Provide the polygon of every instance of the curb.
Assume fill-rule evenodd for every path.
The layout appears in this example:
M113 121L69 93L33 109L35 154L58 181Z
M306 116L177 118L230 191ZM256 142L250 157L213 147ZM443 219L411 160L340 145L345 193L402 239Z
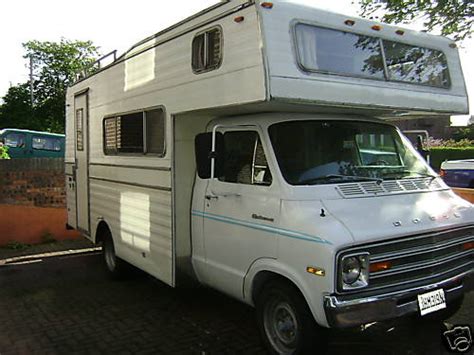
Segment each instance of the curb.
M94 247L92 248L77 249L71 250L73 249L63 251L51 252L29 255L8 258L6 259L0 260L0 267L3 266L23 264L36 262L40 261L44 258L73 255L91 253L99 251L103 248L99 247Z

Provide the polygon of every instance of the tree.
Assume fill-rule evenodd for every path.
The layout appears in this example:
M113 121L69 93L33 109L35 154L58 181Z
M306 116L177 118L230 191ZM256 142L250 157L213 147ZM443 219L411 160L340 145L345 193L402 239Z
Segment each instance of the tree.
M65 116L65 96L68 85L72 84L77 74L92 66L99 54L98 47L94 46L91 41L72 41L61 38L61 42L43 42L34 40L24 43L23 46L26 52L24 57L31 60L33 72L33 93L34 101L31 105L29 84L27 83L10 88L4 99L4 103L0 109L0 127L9 126L19 128L28 128L51 131L60 133L64 132Z
M472 36L474 21L474 2L471 0L358 0L361 10L360 14L364 17L378 20L389 23L409 23L422 18L425 29L429 31L439 30L442 35L450 36L457 41L461 41Z
M26 83L11 87L10 87L3 99L3 104L0 108L0 128L4 128L11 127L20 128L41 129L41 123L37 120L33 120L34 114L30 102L30 90L29 85Z

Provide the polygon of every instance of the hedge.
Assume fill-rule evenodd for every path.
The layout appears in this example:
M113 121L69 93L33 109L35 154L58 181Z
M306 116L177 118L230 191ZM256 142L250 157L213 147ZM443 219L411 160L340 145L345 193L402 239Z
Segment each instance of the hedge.
M474 146L469 147L432 147L430 150L430 164L435 171L439 171L442 162L446 160L474 159Z

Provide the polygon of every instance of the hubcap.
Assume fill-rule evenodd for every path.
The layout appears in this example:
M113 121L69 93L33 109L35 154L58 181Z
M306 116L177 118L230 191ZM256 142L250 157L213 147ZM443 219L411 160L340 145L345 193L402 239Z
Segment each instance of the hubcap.
M264 325L267 336L275 350L282 354L291 353L296 347L298 331L298 324L295 312L291 306L286 301L280 300L274 300L269 302L269 303L265 309L264 316Z

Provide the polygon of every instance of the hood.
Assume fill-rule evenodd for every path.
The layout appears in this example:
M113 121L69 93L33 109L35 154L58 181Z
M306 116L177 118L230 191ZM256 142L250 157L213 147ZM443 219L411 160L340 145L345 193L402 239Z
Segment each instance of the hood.
M474 209L473 205L457 196L450 190L432 192L403 194L365 198L346 198L334 200L323 200L322 204L332 216L345 226L356 244L392 238L405 235L425 233L474 223Z

